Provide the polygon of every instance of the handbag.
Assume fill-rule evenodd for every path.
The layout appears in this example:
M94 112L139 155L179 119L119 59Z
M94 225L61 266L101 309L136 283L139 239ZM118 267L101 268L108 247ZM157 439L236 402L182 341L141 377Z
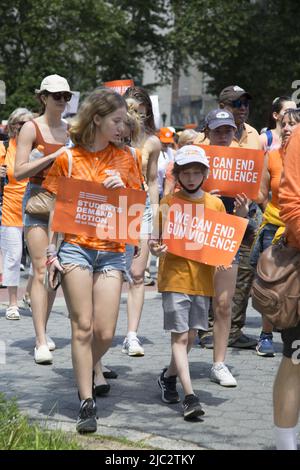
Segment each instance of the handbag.
M56 196L42 187L35 188L30 188L30 195L25 208L25 213L33 216L40 219L48 221ZM68 178L72 177L71 176L72 170L72 154L70 150L66 148L66 152L68 157Z
M281 238L278 244L269 246L261 255L258 261L257 268L257 275L253 282L251 294L253 307L278 329L285 329L295 327L300 321L300 250L287 245L285 239Z

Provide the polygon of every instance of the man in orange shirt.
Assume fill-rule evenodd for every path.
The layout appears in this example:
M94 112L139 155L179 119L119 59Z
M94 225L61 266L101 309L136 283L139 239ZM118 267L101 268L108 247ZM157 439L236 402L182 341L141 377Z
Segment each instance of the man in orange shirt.
M275 432L276 448L279 450L297 450L297 439L296 428L299 417L300 409L300 321L296 327L287 329L282 331L282 338L284 346L283 351L283 357L274 383L273 398ZM292 134L286 148L286 153L283 161L284 171L279 192L279 203L281 207L280 216L285 223L287 228L287 238L288 244L300 249L300 162L299 158L300 146L300 127L299 124Z

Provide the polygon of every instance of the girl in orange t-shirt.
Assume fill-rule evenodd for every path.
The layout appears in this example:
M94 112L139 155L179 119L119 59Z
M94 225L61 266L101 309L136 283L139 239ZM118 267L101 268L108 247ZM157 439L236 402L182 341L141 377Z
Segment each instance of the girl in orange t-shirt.
M9 116L8 123L9 145L6 152L4 163L7 169L8 184L4 186L2 213L1 238L1 248L3 256L3 284L8 287L9 301L9 305L6 311L6 318L9 320L20 320L20 315L17 303L17 292L20 279L20 268L23 244L22 241L23 225L22 216L22 202L27 183L27 180L17 181L14 177L14 170L16 151L18 136L22 126L33 118L32 112L25 108L18 108Z
M47 250L50 286L55 287L57 271L62 274L62 286L70 315L72 331L72 359L81 403L77 423L77 432L93 432L97 430L96 409L93 394L93 367L110 347L115 330L119 307L123 278L123 274L126 270L124 244L87 237L82 235L66 234L58 253L55 250L56 234L50 234L51 243ZM119 141L123 132L127 109L125 99L110 88L100 88L91 93L82 104L70 130L70 137L75 146L72 150L72 178L101 183L112 190L124 187L140 189L140 178L134 159L130 153L115 146L110 142ZM64 154L56 159L45 180L44 186L53 193L57 193L57 177L68 175L68 156Z

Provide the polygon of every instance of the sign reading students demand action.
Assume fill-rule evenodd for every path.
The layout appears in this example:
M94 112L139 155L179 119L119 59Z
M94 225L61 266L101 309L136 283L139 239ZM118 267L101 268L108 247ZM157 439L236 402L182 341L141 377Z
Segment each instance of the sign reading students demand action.
M261 180L264 158L264 151L231 147L201 145L209 159L210 169L210 173L208 179L203 185L203 189L208 192L218 189L221 195L226 196L234 197L238 194L245 193L248 198L253 200L257 198Z
M102 240L111 240L123 243L138 245L139 239L140 225L145 205L146 195L145 191L121 188L115 189L106 189L102 184L68 178L60 177L59 181L54 214L52 225L52 230L58 232L83 235L89 237L96 237Z
M168 247L169 252L188 259L214 266L229 266L237 252L245 232L248 223L247 219L242 218L222 212L206 209L203 205L190 203L178 198L173 198L164 227L163 234L163 241Z

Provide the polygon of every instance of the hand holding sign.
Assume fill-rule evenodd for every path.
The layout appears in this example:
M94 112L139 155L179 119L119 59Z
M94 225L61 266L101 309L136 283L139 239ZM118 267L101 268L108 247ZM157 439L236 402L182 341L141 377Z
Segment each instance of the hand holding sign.
M153 254L155 256L160 257L166 253L168 249L167 245L165 244L161 244L159 241L159 240L150 239L148 242L149 249L152 255Z
M122 188L120 187L125 188L125 185L122 180L120 176L120 173L114 170L106 170L106 172L108 175L108 177L104 180L103 184L105 188L109 189Z
M235 214L238 216L243 217L247 217L249 209L247 196L243 193L237 195L234 202L235 210Z

